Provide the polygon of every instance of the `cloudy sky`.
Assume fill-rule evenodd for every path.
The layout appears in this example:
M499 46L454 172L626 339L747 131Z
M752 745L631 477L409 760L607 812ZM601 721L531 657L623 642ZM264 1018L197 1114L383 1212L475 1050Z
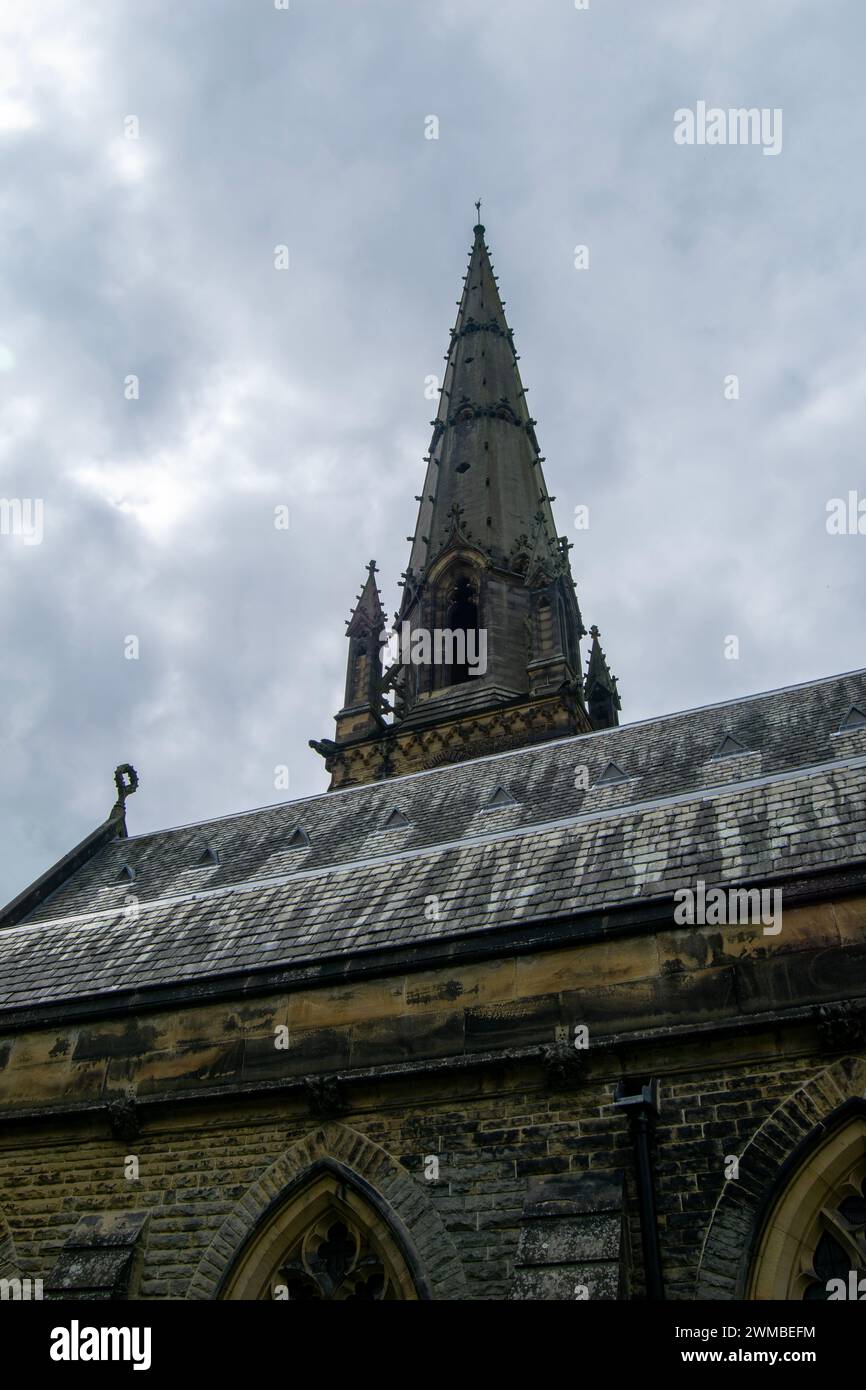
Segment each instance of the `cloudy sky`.
M434 411L424 378L441 370L481 195L482 215L536 420L559 529L568 532L584 620L600 625L629 721L864 666L866 536L827 534L827 500L866 488L866 240L863 0L589 0L364 0L139 0L31 0L0 11L0 494L44 502L43 542L1 534L3 830L0 899L11 897L100 822L112 805L114 765L131 760L142 778L128 815L132 834L280 801L273 769L288 766L291 798L325 789L326 775L307 738L331 736L345 676L345 620L373 555L387 611L396 608ZM783 150L674 143L674 111L698 105L782 109ZM289 531L274 528L274 507L289 506ZM589 530L573 530L578 505L590 507ZM589 269L575 269L575 246L589 246ZM288 247L289 269L276 270L274 247ZM728 375L739 377L739 400L725 399ZM739 637L739 659L725 658L727 636Z

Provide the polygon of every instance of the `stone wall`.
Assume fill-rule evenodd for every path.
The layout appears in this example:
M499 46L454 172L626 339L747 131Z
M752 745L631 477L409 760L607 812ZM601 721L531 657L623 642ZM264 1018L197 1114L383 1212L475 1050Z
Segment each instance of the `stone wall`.
M866 1094L866 1046L858 1016L821 1004L837 981L836 949L864 935L864 905L848 902L791 910L782 940L742 928L687 928L556 947L357 982L103 1018L84 1018L7 1035L0 1043L0 1252L9 1270L70 1290L80 1266L88 1297L106 1296L116 1269L131 1297L213 1297L243 1238L305 1160L332 1155L369 1180L409 1231L435 1298L551 1297L598 1275L592 1296L641 1296L643 1277L631 1138L615 1089L658 1078L661 1092L655 1158L662 1254L668 1297L736 1296L760 1197L775 1181L769 1153L784 1158L846 1100ZM110 1224L84 1220L128 1212L123 1258ZM551 1264L541 1262L543 1202L550 1202ZM590 1046L584 1053L572 1047L573 1026L588 1020ZM725 1159L741 1156L739 1182L725 1181Z
M116 1137L104 1115L90 1113L55 1122L6 1125L0 1146L0 1207L12 1235L18 1272L50 1282L53 1269L84 1215L123 1211L147 1213L134 1297L188 1297L202 1259L227 1219L294 1146L322 1134L321 1152L341 1151L344 1137L373 1146L380 1160L420 1194L410 1232L429 1207L447 1233L462 1272L449 1296L504 1299L515 1294L514 1264L533 1215L533 1186L557 1176L625 1172L634 1260L633 1293L641 1293L640 1239L627 1126L613 1099L612 1081L557 1094L525 1067L523 1077L424 1078L357 1090L349 1114L317 1124L304 1099L276 1097L149 1107L143 1104L138 1136ZM663 1074L656 1150L659 1220L668 1297L697 1297L701 1253L724 1183L724 1156L743 1153L766 1120L800 1096L801 1126L790 1131L791 1143L819 1119L801 1105L807 1087L818 1085L839 1099L866 1092L866 1057L829 1064L819 1057L712 1067L704 1055L700 1069ZM438 1179L425 1178L425 1158L438 1158ZM131 1155L138 1159L138 1179L126 1178ZM255 1211L240 1217L252 1229ZM732 1268L743 1251L731 1253Z

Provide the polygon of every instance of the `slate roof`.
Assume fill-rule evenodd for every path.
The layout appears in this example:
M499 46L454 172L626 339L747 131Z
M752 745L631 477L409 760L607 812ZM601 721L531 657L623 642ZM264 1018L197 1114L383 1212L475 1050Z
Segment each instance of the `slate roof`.
M23 923L0 930L0 1020L4 1010L316 961L484 931L505 923L541 924L551 916L653 901L702 878L707 882L759 882L763 877L843 866L866 856L866 727L838 732L852 705L866 702L866 670L815 682L228 817L107 843ZM624 771L628 780L598 784L611 761ZM717 754L729 735L745 750L726 757ZM499 786L512 795L514 804L488 806ZM136 916L122 910L132 892L140 903ZM200 862L208 845L218 852L218 862ZM309 844L289 845L299 825ZM121 872L127 863L136 873L131 883Z

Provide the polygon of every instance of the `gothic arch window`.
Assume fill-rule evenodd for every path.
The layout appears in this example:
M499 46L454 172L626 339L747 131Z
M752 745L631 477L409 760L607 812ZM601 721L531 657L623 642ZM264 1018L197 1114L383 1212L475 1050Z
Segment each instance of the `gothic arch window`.
M866 1278L866 1116L861 1112L840 1126L802 1161L774 1200L764 1222L749 1277L748 1296L755 1299L820 1301L849 1295L838 1291ZM832 1280L844 1281L833 1286Z
M275 1206L251 1237L227 1278L220 1297L231 1300L322 1301L384 1301L413 1300L419 1297L408 1254L396 1227L361 1180L355 1181L341 1166L326 1164Z
M538 601L535 614L535 632L536 638L533 656L543 658L552 655L555 648L551 601L545 593Z
M866 1176L858 1189L823 1207L821 1214L823 1229L814 1251L809 1272L812 1277L803 1294L804 1300L829 1300L832 1284L844 1292L850 1289L852 1272L858 1287L861 1279L866 1287Z
M377 679L381 677L382 652L378 638L378 632L366 632L362 630L351 638L347 668L344 703L347 708L357 703L365 703L368 698L371 685L371 668L375 668Z
M470 650L470 640L472 653L477 650L478 612L474 586L471 579L465 575L460 575L448 592L444 627L454 633L463 635L463 658L446 667L445 683L451 685L458 684L470 678L467 656Z
M561 595L558 598L558 613L561 637L562 652L574 671L578 665L575 659L575 655L572 626L570 622L565 603Z
M453 686L475 678L470 675L470 657L474 665L479 656L480 605L478 579L473 569L464 562L453 565L439 578L433 628L452 634L446 650L443 637L443 653L459 659L433 665L430 686L434 690Z

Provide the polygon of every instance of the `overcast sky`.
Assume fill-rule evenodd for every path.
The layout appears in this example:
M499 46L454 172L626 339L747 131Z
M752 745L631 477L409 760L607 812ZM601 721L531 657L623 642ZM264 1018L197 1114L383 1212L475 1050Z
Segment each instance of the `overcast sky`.
M584 621L599 624L629 721L866 666L866 536L827 534L827 500L866 488L866 235L863 0L589 0L398 0L209 0L26 0L0 12L0 395L0 495L44 500L43 543L1 534L3 839L0 899L11 897L97 825L112 806L115 764L134 762L142 783L128 810L131 834L277 802L273 768L288 765L291 798L324 790L328 778L307 739L330 736L343 693L346 619L373 556L387 612L397 605L436 403L424 398L425 376L441 372L479 197L539 436L559 531L568 533ZM698 105L782 109L783 150L674 143L674 111ZM573 529L577 505L590 507L589 530ZM575 269L575 245L590 247L589 270ZM274 269L275 246L289 247L289 270ZM274 528L277 505L290 507L289 531ZM739 400L725 399L727 375L739 377ZM124 380L136 375L140 399L125 399ZM739 659L725 658L727 636L739 637Z

